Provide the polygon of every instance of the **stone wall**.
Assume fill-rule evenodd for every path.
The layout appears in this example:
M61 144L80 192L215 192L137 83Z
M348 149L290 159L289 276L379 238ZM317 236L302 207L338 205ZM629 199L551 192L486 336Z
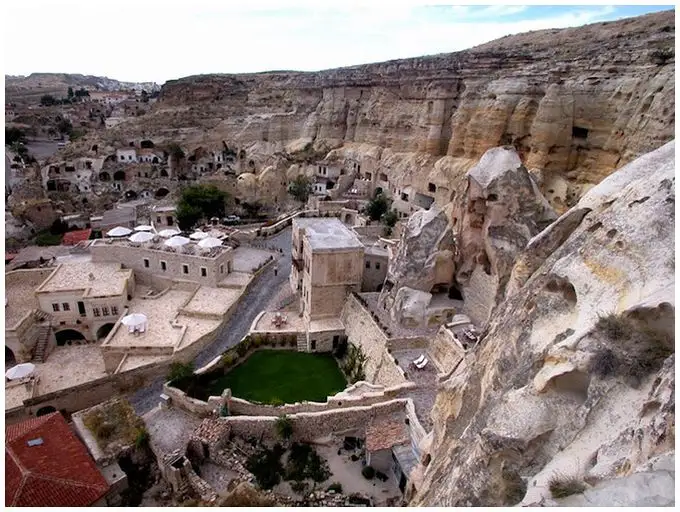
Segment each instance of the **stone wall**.
M428 353L434 363L442 374L446 374L454 368L465 355L465 351L454 338L452 334L446 327L442 326L437 333L429 347Z
M405 411L407 399L396 399L364 407L355 407L319 412L293 414L289 416L293 424L292 441L310 442L322 437L332 434L355 432L359 435L363 435L366 427L375 418ZM258 439L274 440L278 439L275 427L278 416L233 416L222 419L229 423L234 434L246 438L254 437Z
M465 310L472 321L476 324L481 326L485 325L490 315L495 302L495 296L498 285L496 277L486 274L480 266L476 266L472 274L468 285L464 287L463 291L465 298Z
M387 351L388 337L371 317L370 312L360 304L356 296L352 294L346 300L341 316L349 342L362 349L367 358L365 371L366 377L369 382L386 386L394 386L406 382L403 373L393 362L393 358Z

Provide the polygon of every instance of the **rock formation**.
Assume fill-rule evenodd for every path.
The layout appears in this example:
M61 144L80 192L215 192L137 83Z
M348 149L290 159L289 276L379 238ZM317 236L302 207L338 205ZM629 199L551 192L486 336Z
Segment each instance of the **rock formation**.
M434 429L426 446L432 458L424 473L424 483L413 503L434 506L557 504L563 482L576 482L563 504L611 504L617 488L620 504L667 505L672 496L674 445L674 141L628 164L590 190L575 207L530 240L511 277L505 300L492 313L486 337L442 385L433 411ZM623 487L635 490L634 496L620 494Z

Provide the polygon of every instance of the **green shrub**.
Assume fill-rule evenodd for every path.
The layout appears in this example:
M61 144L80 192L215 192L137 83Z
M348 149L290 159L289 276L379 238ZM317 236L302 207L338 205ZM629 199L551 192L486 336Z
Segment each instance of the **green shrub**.
M361 472L363 477L369 480L373 479L375 475L375 470L372 466L368 465L363 468Z
M326 481L331 475L331 473L326 462L314 449L311 445L302 443L293 443L288 459L285 474L285 479L288 480L300 481L309 478L318 483Z
M228 368L232 366L235 362L237 358L236 355L231 352L227 352L221 356L221 362L225 368Z
M239 357L243 357L248 351L249 347L245 342L244 340L236 346L236 351Z
M173 382L182 380L187 379L194 375L193 363L189 363L175 362L171 364L169 372L167 378L168 381Z
M60 245L63 235L57 234L52 234L48 232L41 232L36 236L35 241L36 245L41 246L49 246Z
M291 419L287 415L283 415L276 419L275 427L279 437L285 440L290 439L293 434L293 424Z
M556 499L563 498L576 494L582 493L586 490L586 486L580 479L575 476L568 476L556 473L551 476L548 482L548 486L551 493L552 497Z
M142 427L137 430L137 434L135 440L135 446L138 448L142 448L148 445L150 437L149 433L146 428Z
M259 486L263 489L271 489L280 482L283 471L283 467L280 460L285 450L278 444L271 450L264 448L249 457L245 465L246 469L254 475Z
M295 492L299 494L305 494L309 486L306 482L302 481L295 481L290 484L291 489Z

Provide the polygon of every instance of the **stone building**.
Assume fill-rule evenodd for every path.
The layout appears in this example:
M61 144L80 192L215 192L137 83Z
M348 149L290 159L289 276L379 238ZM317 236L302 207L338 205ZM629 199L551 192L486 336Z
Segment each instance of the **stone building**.
M307 333L306 351L330 351L338 342L344 330L340 316L347 294L352 291L360 291L363 272L364 248L358 237L339 220L334 218L296 218L293 222L292 245L292 266L290 278L291 287L300 295L300 312L303 317Z
M135 244L125 239L118 240L110 239L100 239L94 241L90 247L93 262L120 262L127 268L144 275L197 283L205 286L216 287L233 271L233 248L222 246L207 250L199 248L194 242L176 250L165 247L162 242L151 243L146 245Z
M152 207L151 212L151 221L157 229L163 229L177 227L176 208L174 205L157 205Z

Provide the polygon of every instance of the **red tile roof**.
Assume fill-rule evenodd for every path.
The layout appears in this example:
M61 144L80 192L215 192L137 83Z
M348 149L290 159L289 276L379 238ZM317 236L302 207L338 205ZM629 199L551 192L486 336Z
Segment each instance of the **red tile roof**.
M80 230L68 232L64 234L62 241L62 245L75 245L80 242L88 240L91 234L92 229L86 229L84 230Z
M403 422L393 421L385 421L378 423L374 423L368 426L366 430L366 451L373 452L388 449L394 446L404 444L409 442L409 435L406 426Z
M84 445L77 439L60 413L56 412L51 414L31 419L21 423L6 426L5 469L5 506L44 506L59 507L92 505L107 493L109 486L92 459ZM28 440L42 438L42 445L28 446Z

